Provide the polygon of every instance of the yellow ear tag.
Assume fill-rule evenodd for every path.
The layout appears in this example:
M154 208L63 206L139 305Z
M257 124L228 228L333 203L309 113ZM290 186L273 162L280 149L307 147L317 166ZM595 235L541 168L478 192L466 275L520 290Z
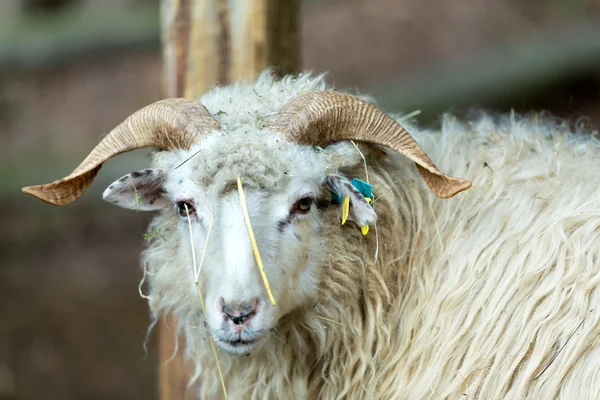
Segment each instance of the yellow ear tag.
M370 204L372 204L372 199L369 197L365 197L366 201Z
M369 230L369 226L367 225L361 227L361 231L363 235L367 235L367 234Z
M341 224L344 225L347 220L349 213L349 208L350 200L349 196L345 196L343 199L343 206L342 219Z

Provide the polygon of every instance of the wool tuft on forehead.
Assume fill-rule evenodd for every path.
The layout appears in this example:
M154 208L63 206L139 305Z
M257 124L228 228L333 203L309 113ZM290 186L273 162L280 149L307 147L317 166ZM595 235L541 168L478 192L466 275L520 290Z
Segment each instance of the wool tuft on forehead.
M276 133L258 129L254 127L240 127L237 131L225 134L215 133L187 150L159 152L154 155L154 166L166 172L169 180L188 177L204 190L219 194L239 176L244 180L245 184L259 190L276 191L287 186L292 179L313 181L323 180L327 172L333 168L331 152L318 148L300 145L286 141Z

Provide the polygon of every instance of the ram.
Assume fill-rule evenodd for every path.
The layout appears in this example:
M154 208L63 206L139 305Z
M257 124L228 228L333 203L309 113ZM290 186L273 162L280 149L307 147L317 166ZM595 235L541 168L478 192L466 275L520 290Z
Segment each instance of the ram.
M221 396L221 378L231 398L317 398L446 399L471 398L600 399L600 228L600 143L594 136L571 131L566 123L529 116L480 116L467 124L445 117L439 131L427 131L405 124L407 129L364 99L327 88L322 78L308 74L276 80L266 72L254 82L216 88L197 101L169 98L140 109L106 136L71 175L49 184L29 187L23 190L51 204L64 205L76 200L90 184L102 164L119 153L146 146L160 148L153 156L152 168L124 175L105 190L104 199L121 207L158 212L148 230L157 233L141 256L148 287L147 297L154 321L173 313L186 340L185 356L196 369L192 379L199 399Z

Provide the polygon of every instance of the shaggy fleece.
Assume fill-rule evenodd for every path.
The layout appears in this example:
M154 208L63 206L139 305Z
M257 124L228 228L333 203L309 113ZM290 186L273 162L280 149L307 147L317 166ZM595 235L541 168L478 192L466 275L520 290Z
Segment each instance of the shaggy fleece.
M446 116L439 131L430 131L407 125L408 130L444 173L472 180L473 188L448 200L438 199L428 190L412 162L396 155L368 157L369 176L376 197L377 231L363 237L358 229L339 225L339 213L332 209L324 212L321 232L329 252L322 262L318 296L282 319L264 345L247 356L234 356L219 352L230 399L319 399L600 399L600 142L593 136L574 131L565 123L529 116L492 117L484 114L465 123ZM168 239L154 238L142 256L149 286L149 304L155 320L171 312L179 318L179 330L186 338L185 354L194 372L191 389L199 398L210 399L221 397L220 381L196 299L183 289L190 278L174 248L179 244L171 213L157 215L149 230L160 229ZM245 127L250 134L261 130L265 120L296 94L325 88L322 78L306 75L277 82L264 73L256 83L241 83L212 91L200 100L228 131ZM352 177L365 177L361 162L343 172ZM158 154L155 164L164 167L170 158ZM365 153L377 154L372 147L362 146Z

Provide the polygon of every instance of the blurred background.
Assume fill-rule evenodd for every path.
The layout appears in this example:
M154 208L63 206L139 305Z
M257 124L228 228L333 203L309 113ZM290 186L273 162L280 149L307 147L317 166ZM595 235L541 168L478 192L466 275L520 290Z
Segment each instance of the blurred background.
M113 180L134 169L148 165L147 150L111 160L82 200L65 208L51 207L19 193L22 186L47 182L70 173L102 136L134 111L160 98L161 71L158 0L0 0L0 245L0 399L157 399L157 362L156 335L151 336L146 353L142 346L149 321L146 303L138 296L137 287L141 274L137 257L144 243L143 233L150 216L109 206L98 198L102 189ZM340 88L360 89L375 96L384 110L410 112L421 109L416 121L429 127L445 112L463 113L470 107L484 107L495 111L545 111L594 128L600 125L600 0L301 0L301 68L329 74L329 82Z

